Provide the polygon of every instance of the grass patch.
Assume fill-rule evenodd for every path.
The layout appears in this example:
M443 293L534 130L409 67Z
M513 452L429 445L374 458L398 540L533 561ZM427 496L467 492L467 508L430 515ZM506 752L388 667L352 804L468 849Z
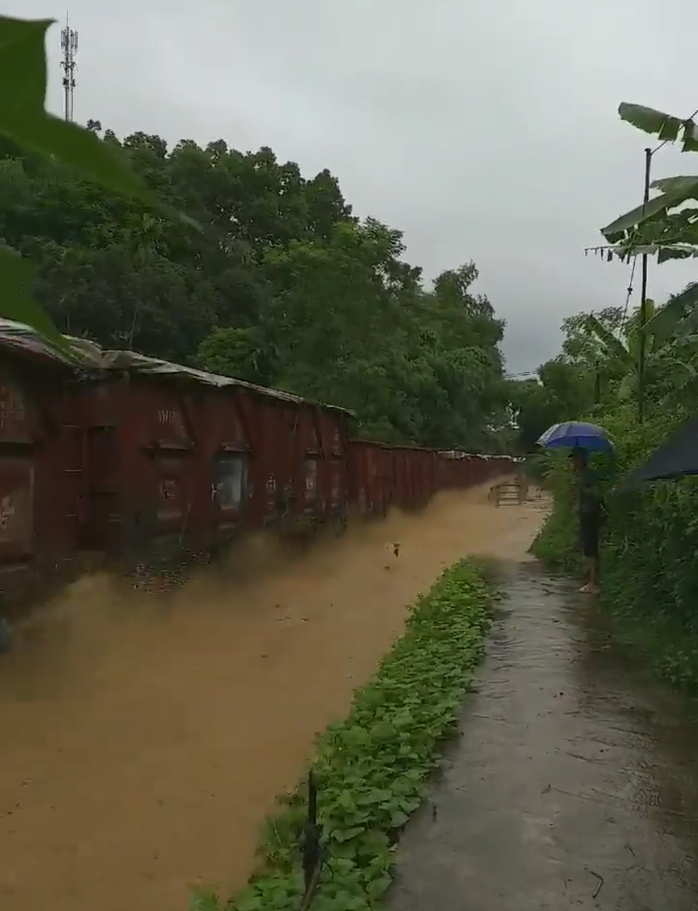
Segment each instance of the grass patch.
M422 799L428 777L437 764L444 740L456 727L461 704L470 686L473 670L483 656L495 593L476 565L462 561L444 572L428 594L419 598L412 608L404 633L383 660L374 678L356 694L347 720L326 730L319 740L312 767L319 787L319 818L326 861L311 911L371 911L382 906L382 899L391 882L397 836ZM306 812L304 786L280 801L280 810L266 824L260 851L262 865L242 894L224 903L210 895L195 895L192 911L298 911L302 897L301 841Z
M632 608L618 602L612 595L602 595L601 606L610 614L612 635L620 646L643 661L657 677L695 698L698 694L698 632L675 618L662 613L638 615Z

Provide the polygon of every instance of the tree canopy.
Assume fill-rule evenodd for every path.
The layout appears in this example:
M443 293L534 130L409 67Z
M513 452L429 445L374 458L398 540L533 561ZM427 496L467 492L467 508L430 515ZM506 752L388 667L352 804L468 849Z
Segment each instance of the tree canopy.
M121 140L95 120L87 125L97 141L130 159L131 170L162 207L158 210L137 195L123 196L85 179L69 165L24 151L6 139L0 147L0 242L36 264L35 295L62 332L231 375L344 406L356 411L360 433L391 442L407 442L433 446L496 449L508 393L500 348L504 327L486 297L473 291L478 269L470 261L442 274L429 286L418 269L407 262L402 234L372 218L356 219L335 178L327 169L308 179L294 162L280 162L269 147L242 153L219 140L202 147L186 139L171 147L159 136L138 132ZM199 230L187 230L181 219L167 218L166 209L184 214Z

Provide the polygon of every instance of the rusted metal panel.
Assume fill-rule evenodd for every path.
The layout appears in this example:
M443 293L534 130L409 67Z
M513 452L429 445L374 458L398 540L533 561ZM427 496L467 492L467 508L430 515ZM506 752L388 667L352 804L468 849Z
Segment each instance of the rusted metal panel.
M366 457L365 452L366 446L359 441L353 440L349 442L348 451L349 475L349 503L356 507L361 515L367 515L369 504Z
M177 385L115 376L111 381L89 386L80 397L80 419L87 435L89 504L87 523L95 548L135 562L142 562L179 549L193 549L204 543L196 537L201 530L191 521L194 502L204 486L196 456L196 448L186 401Z
M0 559L3 563L22 561L32 556L34 551L34 534L35 468L31 461L22 459L0 457Z
M476 485L480 484L485 480L486 468L485 464L479 455L473 454L469 457L471 468L471 484Z
M366 441L351 441L352 482L350 486L352 502L358 504L362 512L370 514L384 514L390 504L403 508L422 507L441 486L447 486L450 476L445 459L441 459L435 451L419 447L393 446Z
M176 385L168 385L147 381L141 383L132 379L120 385L120 462L122 471L121 502L121 541L127 552L133 553L140 559L139 548L147 541L147 553L158 558L180 550L196 550L203 542L196 537L199 530L190 522L195 497L202 492L201 469L183 395Z
M347 417L342 411L277 399L257 393L255 389L239 388L224 392L223 397L228 403L228 417L224 420L220 414L216 421L219 428L225 425L235 441L218 444L228 452L227 458L239 495L245 498L245 524L255 527L272 524L290 525L307 520L317 523L346 512L348 475L347 464Z
M0 599L8 602L31 597L39 586L71 573L76 565L84 451L78 429L70 424L66 402L72 373L57 361L48 365L34 359L30 368L14 351L4 351L0 367Z
M395 502L405 508L413 508L425 505L438 488L439 482L437 459L436 453L432 450L415 447L394 447L395 467Z
M413 472L414 452L401 448L394 448L392 453L394 468L394 483L393 500L394 504L402 508L408 508L413 505L414 493Z
M442 451L437 454L438 462L438 469L439 487L442 489L456 489L466 486L465 479L466 470L465 459L457 457L460 455L453 451Z
M296 514L301 467L297 409L249 393L245 398L245 412L250 425L255 427L252 457L263 495L256 517L261 525L275 525L289 520Z
M36 411L18 380L5 372L0 378L0 560L4 563L22 562L31 558L34 552L35 468L36 455L33 447L40 434Z
M250 520L250 512L253 493L250 459L251 446L250 433L237 389L232 388L221 390L206 387L186 386L181 394L191 433L194 469L191 476L195 479L190 513L191 533L190 538L197 548L206 550L245 526Z
M453 450L445 452L438 452L440 463L438 474L441 487L464 489L485 482L490 476L492 467L487 457L479 454L467 453L460 450Z
M319 466L322 514L324 520L334 519L345 520L349 501L349 473L348 428L346 415L324 409L316 409L315 417L320 458Z
M392 450L386 445L370 441L360 440L352 440L349 444L350 488L351 503L356 505L363 516L372 516L385 515L393 500L395 488L394 483L394 463Z
M396 507L405 508L410 505L409 472L409 459L404 450L392 447L391 453L393 469L392 496L392 502Z
M36 408L27 402L25 391L21 389L15 380L6 373L0 380L0 440L4 443L12 443L29 444L35 441L38 430Z
M294 497L294 513L296 517L302 516L315 521L320 520L324 515L325 502L328 496L327 481L324 463L325 453L320 424L316 410L306 405L301 405L294 411L292 428L291 469Z
M275 403L258 396L248 399L248 411L251 420L259 425L259 444L252 457L260 465L265 493L264 524L291 523L308 519L316 523L346 511L347 493L347 445L346 419L343 414L305 404L295 405Z
M303 414L297 406L232 385L225 388L184 383L166 374L131 375L107 385L111 405L102 398L95 421L108 410L112 415L118 459L111 459L112 481L103 478L101 487L112 492L111 525L117 518L118 534L112 537L111 550L147 560L150 552L171 550L196 551L207 550L239 529L275 523L303 512L304 497L315 502L315 476L304 463L303 454L318 452L318 442L310 421L311 409ZM113 479L114 465L119 471Z
M290 527L299 522L311 521L315 523L345 513L347 500L347 438L346 415L340 411L276 399L258 394L255 390L240 388L234 394L242 430L238 435L248 454L246 493L246 523L252 527L271 525Z

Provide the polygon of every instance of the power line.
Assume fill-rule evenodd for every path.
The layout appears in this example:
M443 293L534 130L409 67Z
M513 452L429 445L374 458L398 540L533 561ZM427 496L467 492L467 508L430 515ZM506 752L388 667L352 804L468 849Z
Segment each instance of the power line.
M73 104L75 84L75 73L76 65L75 58L78 48L78 32L70 28L68 13L66 13L66 25L61 31L61 48L63 52L63 58L60 65L64 73L63 79L64 99L64 117L67 122L73 122Z

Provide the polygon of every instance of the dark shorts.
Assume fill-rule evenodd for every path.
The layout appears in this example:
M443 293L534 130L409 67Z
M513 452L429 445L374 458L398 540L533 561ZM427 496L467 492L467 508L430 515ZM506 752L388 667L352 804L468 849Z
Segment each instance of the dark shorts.
M598 557L599 551L599 544L601 525L601 515L591 514L580 516L579 529L579 541L581 550L584 556L588 558L594 558Z

